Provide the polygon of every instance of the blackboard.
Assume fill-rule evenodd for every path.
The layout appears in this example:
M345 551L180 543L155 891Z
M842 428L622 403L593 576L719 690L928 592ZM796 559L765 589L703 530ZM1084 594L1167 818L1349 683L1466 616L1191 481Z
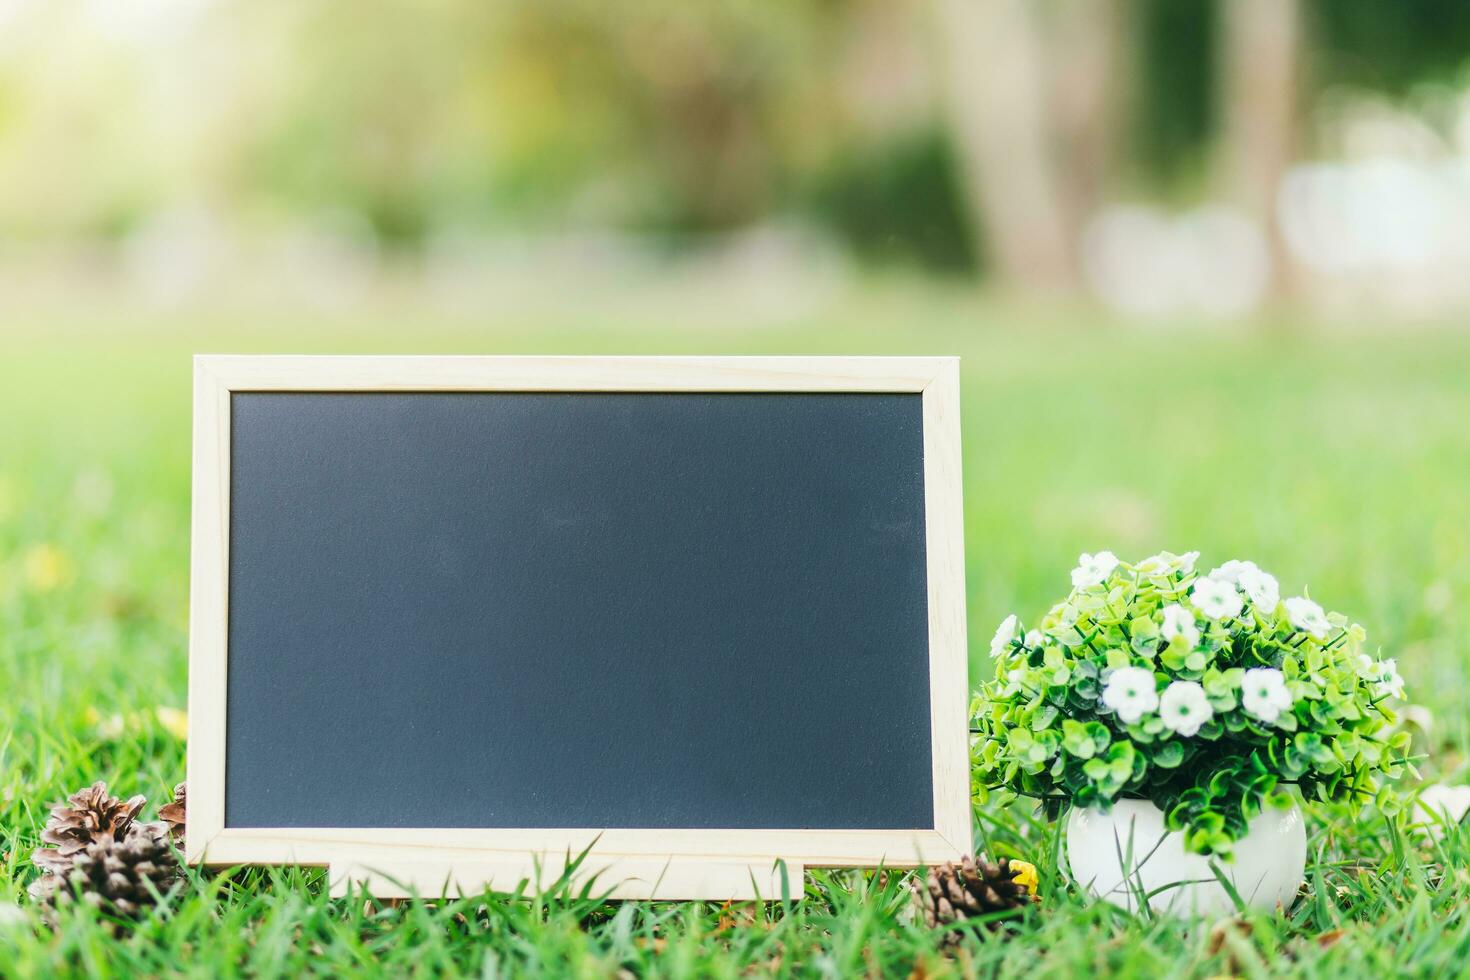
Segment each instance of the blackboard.
M920 392L234 391L228 397L228 598L224 797L225 828L931 828L935 826L926 533L924 412Z

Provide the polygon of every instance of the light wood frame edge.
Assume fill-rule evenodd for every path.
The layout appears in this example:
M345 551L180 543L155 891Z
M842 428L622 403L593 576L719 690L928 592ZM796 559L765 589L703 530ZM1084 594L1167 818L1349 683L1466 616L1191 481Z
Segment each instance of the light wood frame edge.
M604 854L763 861L782 859L811 866L910 866L952 858L970 849L970 816L966 706L968 690L957 357L640 357L198 355L195 360L188 765L189 795L186 860L209 865L260 863L327 864L369 858L451 861L561 851L580 841ZM664 830L252 829L224 827L230 397L234 391L667 391L916 392L922 395L935 827L915 830Z
M189 711L186 775L189 787L189 805L186 812L186 860L193 864L204 859L206 847L224 831L224 777L227 692L227 619L230 411L230 388L210 370L208 359L196 358L194 366L190 608L188 693Z
M923 389L926 552L929 621L934 810L937 833L955 855L969 852L971 843L971 800L968 719L968 654L962 488L962 463L958 358L943 360L930 384Z

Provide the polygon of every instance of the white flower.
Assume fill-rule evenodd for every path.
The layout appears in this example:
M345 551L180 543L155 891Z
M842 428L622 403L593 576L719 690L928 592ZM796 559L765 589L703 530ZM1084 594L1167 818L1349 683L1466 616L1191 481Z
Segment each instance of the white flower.
M1289 621L1294 628L1310 635L1314 638L1320 640L1325 638L1331 627L1321 606L1305 597L1297 597L1284 600Z
M1074 606L1064 601L1053 606L1047 615L1048 619L1055 619L1058 627L1069 627L1075 625L1079 617L1079 610Z
M1177 571L1187 574L1192 571L1199 555L1198 550L1176 556L1169 552L1161 552L1145 559L1134 566L1134 570L1143 576L1162 576Z
M1144 559L1134 565L1135 571L1143 575L1162 575L1168 571L1168 565L1161 553Z
M1169 685L1161 697L1159 707L1161 719L1166 727L1186 738L1196 734L1201 726L1212 718L1213 712L1203 688L1199 683L1191 681L1175 681Z
M1194 582L1190 595L1193 605L1206 617L1217 620L1235 617L1242 611L1243 603L1235 587L1228 583L1206 577L1198 579Z
M1094 555L1086 553L1080 554L1078 566L1071 572L1071 580L1074 587L1086 587L1102 584L1119 564L1115 555L1109 551L1103 551Z
M1162 608L1163 616L1162 634L1166 640L1171 640L1181 635L1191 649L1199 643L1201 635L1192 612L1178 603Z
M1009 698L1026 690L1023 685L1024 675L1024 670L1006 671L1003 668L997 672L997 681L1003 680L1005 683L1000 695L1002 699Z
M1029 630L1025 635L1023 642L1026 647L1034 649L1040 648L1044 645L1045 639L1044 635L1038 630Z
M1293 707L1293 698L1286 686L1283 672L1273 668L1253 668L1246 671L1243 678L1241 702L1245 711L1256 718L1269 724L1274 724L1279 716Z
M1020 627L1019 618L1014 614L1010 614L1000 625L995 632L990 645L990 654L994 659L1002 656L1010 645L1016 640L1020 633Z
M1141 667L1130 667L1117 668L1110 675L1102 695L1103 704L1115 711L1120 719L1127 724L1134 724L1144 715L1156 709L1160 703L1153 672Z
M1373 666L1373 671L1369 679L1374 682L1373 695L1375 699L1386 697L1402 699L1404 695L1404 682L1397 670L1396 659L1391 658L1386 660L1376 662Z
M1249 572L1257 572L1258 568L1254 562L1242 560L1230 560L1209 572L1208 577L1217 581L1222 581L1234 585L1238 582L1242 574Z
M1416 803L1415 812L1416 821L1424 823L1431 836L1441 836L1446 825L1458 824L1470 810L1470 786L1460 785L1432 784L1422 790Z
M1253 567L1241 572L1237 580L1239 586L1262 613L1269 616L1276 611L1280 601L1279 584L1275 577L1257 568Z

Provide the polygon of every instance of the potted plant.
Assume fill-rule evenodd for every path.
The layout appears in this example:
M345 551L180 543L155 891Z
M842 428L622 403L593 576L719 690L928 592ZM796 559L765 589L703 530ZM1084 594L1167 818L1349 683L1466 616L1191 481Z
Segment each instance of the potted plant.
M1395 663L1364 654L1365 630L1305 597L1281 599L1278 581L1249 561L1231 561L1203 575L1195 570L1198 553L1162 553L1132 565L1106 552L1081 555L1069 595L1028 630L1014 614L1003 622L990 643L996 677L981 687L972 704L972 767L978 801L996 793L1037 798L1052 818L1068 808L1066 851L1073 878L1099 896L1130 909L1145 900L1151 908L1217 914L1233 909L1236 896L1259 909L1289 904L1303 880L1306 841L1298 800L1375 802L1388 813L1399 809L1398 795L1387 781L1405 766L1409 734L1392 732L1390 702L1404 693Z

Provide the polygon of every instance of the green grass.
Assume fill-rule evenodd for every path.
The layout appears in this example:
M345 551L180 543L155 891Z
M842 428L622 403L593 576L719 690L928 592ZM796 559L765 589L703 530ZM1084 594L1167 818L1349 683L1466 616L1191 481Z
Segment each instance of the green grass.
M160 804L183 773L184 743L156 716L158 706L185 706L189 479L189 352L197 350L959 353L964 359L967 542L972 674L987 670L986 640L1007 611L1034 617L1062 593L1078 552L1108 547L1126 557L1198 547L1208 563L1248 556L1278 574L1288 595L1310 582L1314 597L1361 620L1438 721L1424 744L1426 778L1462 777L1470 689L1470 341L1451 335L1240 338L1203 332L1131 333L1059 313L1036 317L963 301L885 295L792 323L695 331L666 314L642 325L631 315L603 315L579 326L544 317L530 325L460 322L403 308L352 322L305 317L262 327L241 315L216 315L202 334L185 315L59 314L1 328L0 412L0 901L20 904L22 919L0 927L0 976L480 974L727 976L771 972L805 975L1208 976L1223 974L1463 976L1470 934L1460 914L1470 897L1470 834L1455 832L1439 845L1395 832L1380 819L1311 812L1309 887L1287 915L1250 917L1250 930L1211 953L1210 924L1136 918L1078 897L1058 869L1056 831L1020 808L977 814L977 837L992 853L1024 856L1041 866L1043 906L1003 938L970 934L953 954L905 917L902 881L853 872L811 873L800 901L723 909L715 904L603 903L558 891L535 900L498 897L384 908L327 898L319 872L291 869L190 877L185 892L120 940L85 916L46 929L23 895L48 804L96 778Z

